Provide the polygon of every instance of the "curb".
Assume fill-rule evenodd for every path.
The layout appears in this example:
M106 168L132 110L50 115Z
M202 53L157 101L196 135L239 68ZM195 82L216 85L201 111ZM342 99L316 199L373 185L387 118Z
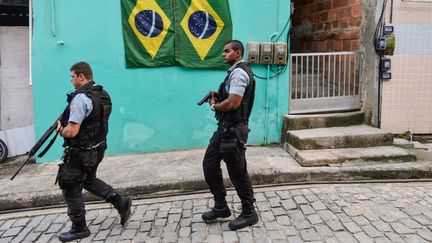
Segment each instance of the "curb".
M251 173L251 178L253 185L263 185L285 183L290 183L337 182L341 182L375 180L403 179L423 179L432 178L432 163L426 162L417 162L415 163L407 163L377 166L347 167L310 167L299 168L298 171L286 172L282 172L274 171L262 173ZM147 194L169 192L186 192L209 189L204 179L200 180L181 181L162 184L154 184L140 185L116 188L119 193L126 196L135 196ZM5 195L0 200L0 211L37 207L59 205L64 204L63 198L60 190L56 191L58 192L45 195L40 195L36 191L27 197L20 195ZM84 191L84 198L88 201L95 201L100 199ZM233 187L227 178L224 180L226 187Z

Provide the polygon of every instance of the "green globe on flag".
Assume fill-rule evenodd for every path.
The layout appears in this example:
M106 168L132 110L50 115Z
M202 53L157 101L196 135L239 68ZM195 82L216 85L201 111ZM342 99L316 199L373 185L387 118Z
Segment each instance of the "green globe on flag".
M229 6L227 0L215 0L211 1L205 0L177 0L177 6L175 14L177 19L180 19L180 22L176 22L176 31L175 35L176 49L175 48L176 61L181 65L188 68L226 68L222 56L224 44L232 38L232 24Z
M174 57L174 26L171 21L173 17L173 11L172 6L169 1L163 0L122 0L122 10L123 32L126 60L126 66L130 68L145 67L150 67L171 66L176 64Z

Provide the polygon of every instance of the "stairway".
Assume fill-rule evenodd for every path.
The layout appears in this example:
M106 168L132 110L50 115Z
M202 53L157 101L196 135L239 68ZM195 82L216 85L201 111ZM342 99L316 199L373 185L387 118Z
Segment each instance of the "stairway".
M284 148L289 154L295 158L300 165L305 167L322 166L341 164L345 162L366 161L378 161L382 162L393 161L415 161L416 157L412 153L405 149L393 146L393 134L384 131L380 129L363 124L364 118L364 112L348 112L346 113L307 115L286 115L284 118L284 130L283 134Z

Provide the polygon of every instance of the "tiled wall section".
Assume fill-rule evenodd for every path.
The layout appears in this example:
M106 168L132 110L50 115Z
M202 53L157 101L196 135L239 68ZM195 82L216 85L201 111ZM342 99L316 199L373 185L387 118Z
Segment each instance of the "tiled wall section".
M432 1L427 3L411 2L402 2L401 0L397 0L392 4L394 4L393 13L393 19L394 23L401 23L424 24L428 24L432 23L432 13L431 15L432 7ZM386 12L389 13L389 11Z
M392 61L392 80L388 81L384 81L383 88L382 113L382 128L394 133L401 133L407 131L419 134L428 134L432 133L432 14L432 3L422 3L394 1L393 24L395 26L396 42L396 46L395 55L391 57Z
M395 54L398 55L417 55L422 56L426 55L428 56L432 56L432 24L394 24L395 28L395 33L397 38Z
M432 133L432 56L396 56L392 56L392 72L393 78L389 81L384 81L382 115L382 128L395 133L401 133L408 131L415 133Z

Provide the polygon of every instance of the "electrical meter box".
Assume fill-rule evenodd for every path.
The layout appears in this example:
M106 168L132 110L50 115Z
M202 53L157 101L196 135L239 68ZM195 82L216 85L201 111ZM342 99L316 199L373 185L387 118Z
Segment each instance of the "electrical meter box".
M383 31L384 35L390 35L394 33L394 26L390 25L386 25L383 27Z
M276 42L278 43L274 43L274 57L273 64L282 65L288 64L287 63L287 43L281 42Z
M378 37L375 41L375 49L378 51L385 51L386 49L386 38L384 37Z
M269 42L262 42L260 48L260 63L263 64L272 64L273 60L273 43Z
M247 47L247 62L251 64L259 64L260 50L260 43L258 42L248 42Z
M383 71L387 71L391 70L391 59L387 58L381 58L381 70Z

